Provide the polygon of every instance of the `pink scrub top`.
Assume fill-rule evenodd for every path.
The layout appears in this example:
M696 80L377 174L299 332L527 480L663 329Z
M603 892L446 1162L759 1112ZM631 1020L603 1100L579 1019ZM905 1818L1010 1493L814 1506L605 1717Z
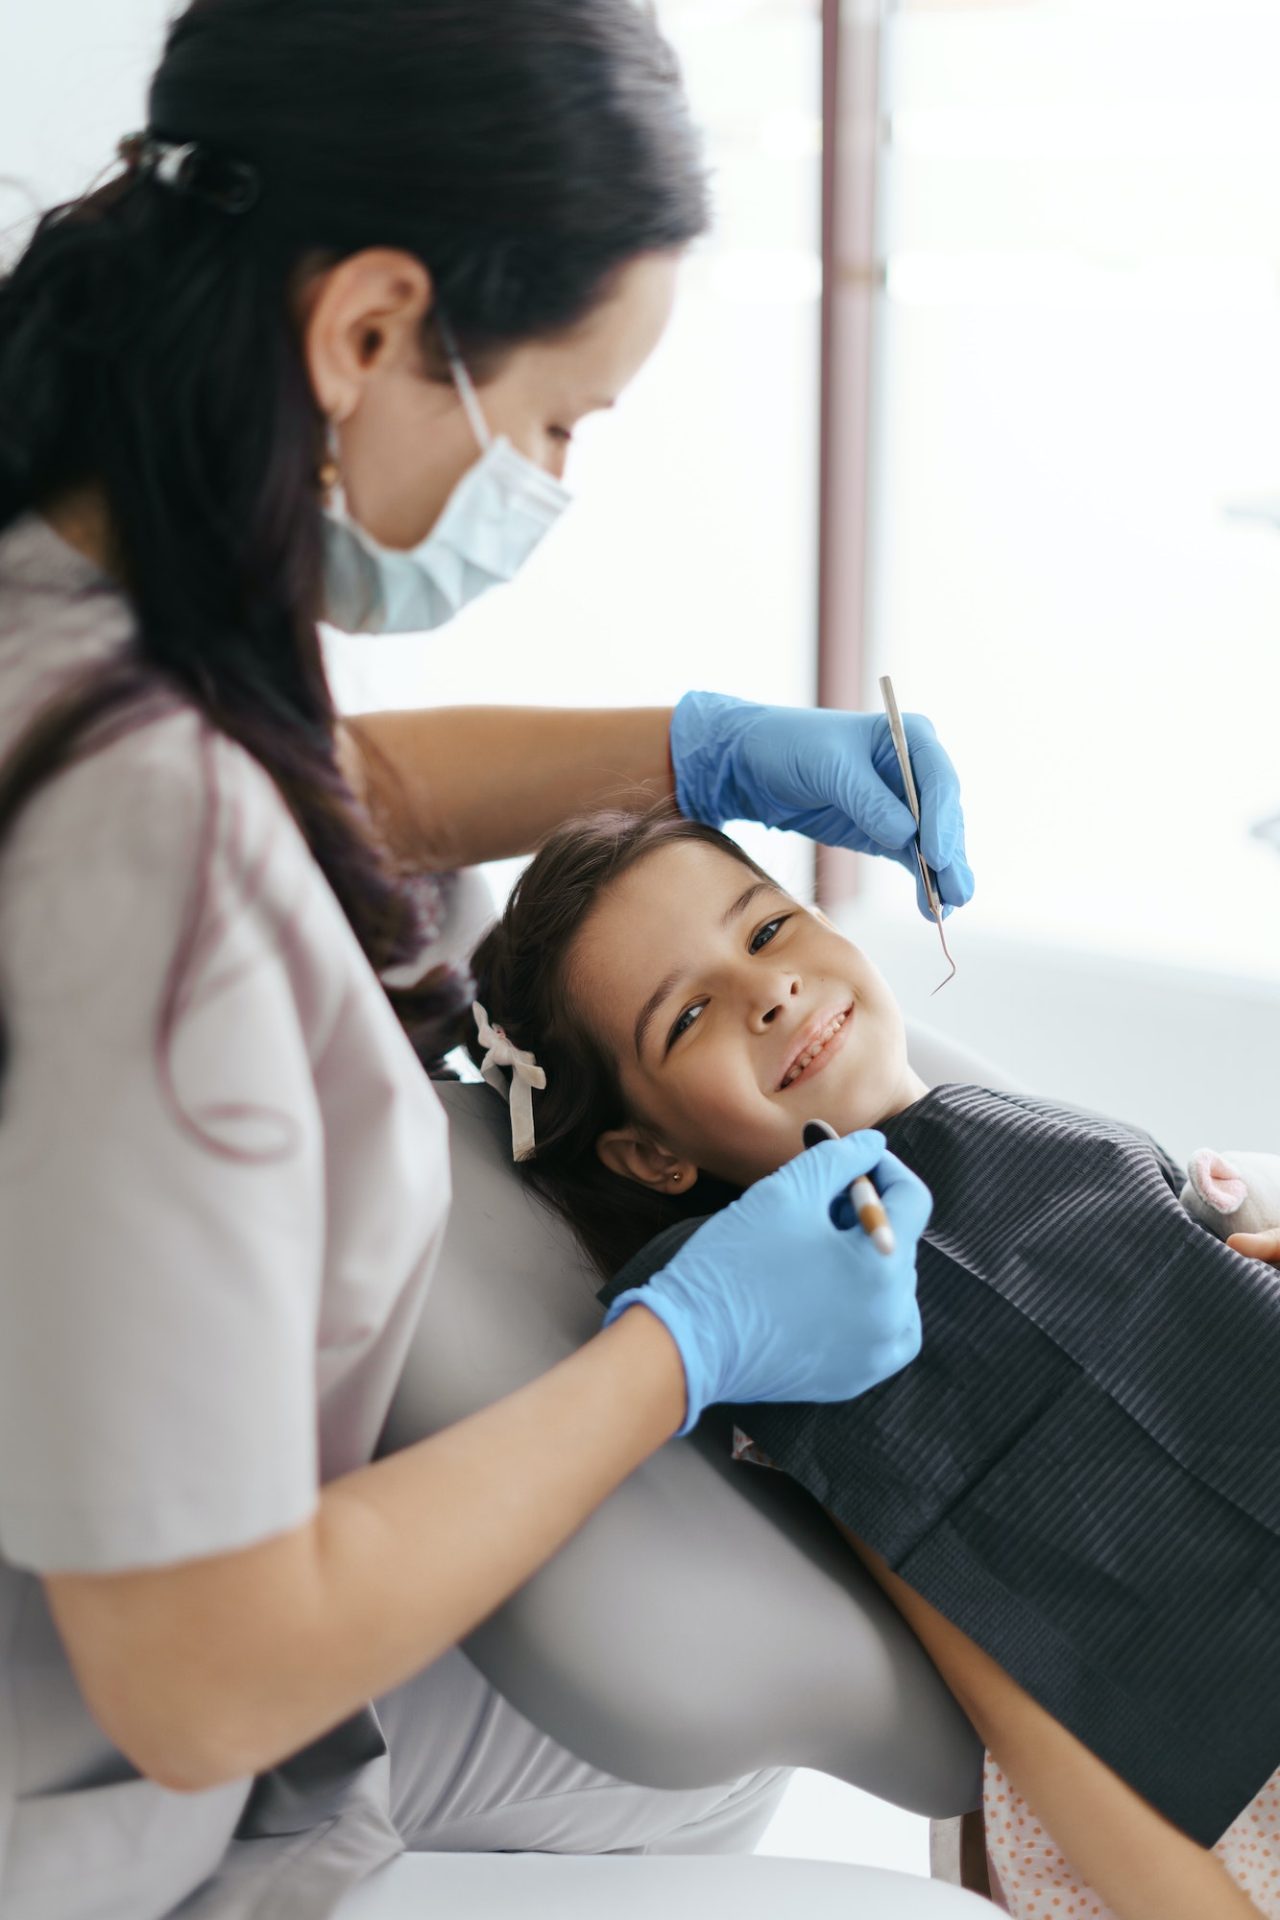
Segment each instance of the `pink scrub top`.
M450 1196L444 1112L297 827L262 768L175 698L165 712L43 787L0 850L0 998L11 1057L0 1095L0 1912L27 1920L162 1916L244 1914L262 1897L273 1916L323 1913L342 1885L399 1848L386 1808L388 1762L372 1707L269 1776L182 1796L139 1776L89 1715L46 1607L39 1574L129 1570L237 1550L299 1526L315 1511L319 1486L371 1460L441 1242ZM64 679L129 644L134 620L122 592L32 515L0 536L0 758Z

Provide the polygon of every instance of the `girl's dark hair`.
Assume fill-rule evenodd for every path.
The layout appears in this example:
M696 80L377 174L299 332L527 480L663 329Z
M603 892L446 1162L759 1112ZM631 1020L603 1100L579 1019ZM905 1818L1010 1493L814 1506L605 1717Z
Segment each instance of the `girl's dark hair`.
M408 249L425 263L464 351L484 375L507 347L571 329L607 294L612 275L637 255L686 244L706 225L706 183L673 56L634 0L194 0L173 24L150 97L150 133L199 146L201 159L177 190L139 166L46 217L0 287L0 528L85 481L105 490L117 566L137 616L133 647L43 710L0 771L0 844L36 790L75 758L144 718L157 693L180 694L263 764L291 809L375 969L413 957L417 922L404 889L370 845L335 757L335 715L315 628L321 608L323 424L306 373L292 299L303 267L378 244ZM410 1033L427 1055L448 1044L470 992L463 977L440 970L397 1004ZM252 206L223 189L256 175ZM423 346L438 371L429 319Z
M485 936L472 957L479 1002L515 1045L532 1051L548 1076L545 1090L533 1092L536 1153L520 1170L537 1194L567 1219L602 1274L612 1275L659 1231L683 1219L700 1217L729 1203L740 1190L703 1173L692 1191L678 1196L654 1191L606 1169L595 1151L600 1134L629 1120L614 1061L579 1011L568 976L572 947L588 916L610 885L639 861L672 844L695 841L718 849L763 879L769 878L733 841L717 831L665 808L642 815L610 810L569 823L550 838L520 878L499 923ZM468 1044L477 1063L483 1052L474 1033Z

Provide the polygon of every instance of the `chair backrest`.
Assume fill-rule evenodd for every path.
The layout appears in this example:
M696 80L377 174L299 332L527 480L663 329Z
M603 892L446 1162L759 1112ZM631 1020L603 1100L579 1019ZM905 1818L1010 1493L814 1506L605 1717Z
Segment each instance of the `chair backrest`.
M466 1650L480 1668L525 1715L581 1757L624 1778L668 1788L715 1783L767 1765L797 1764L827 1771L914 1811L945 1818L978 1804L980 1744L914 1638L813 1502L779 1474L732 1463L723 1425L711 1429L669 1444L628 1479L548 1565L469 1639ZM528 1196L512 1164L505 1104L483 1084L445 1084L439 1089L450 1117L455 1197L445 1248L383 1439L384 1451L408 1445L519 1387L577 1348L600 1324L595 1278L567 1229ZM1008 1080L935 1034L918 1027L909 1034L911 1057L925 1079Z

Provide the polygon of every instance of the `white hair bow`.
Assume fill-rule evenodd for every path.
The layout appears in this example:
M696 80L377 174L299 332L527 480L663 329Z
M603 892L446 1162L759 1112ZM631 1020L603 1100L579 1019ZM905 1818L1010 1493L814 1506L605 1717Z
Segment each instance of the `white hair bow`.
M517 1162L533 1158L535 1143L531 1091L546 1089L546 1072L538 1066L533 1053L516 1047L508 1038L500 1026L491 1025L486 1010L477 1002L472 1008L480 1042L487 1050L481 1064L481 1073L488 1084L509 1099L512 1129L513 1157ZM510 1082L503 1076L503 1068L510 1069Z

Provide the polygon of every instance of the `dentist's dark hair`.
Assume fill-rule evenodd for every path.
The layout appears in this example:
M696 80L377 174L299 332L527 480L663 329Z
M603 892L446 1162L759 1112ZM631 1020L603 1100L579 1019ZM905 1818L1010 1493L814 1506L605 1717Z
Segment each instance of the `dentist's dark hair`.
M264 765L298 822L373 965L380 970L414 952L416 918L397 876L373 850L335 756L335 714L315 628L321 604L323 426L306 375L292 297L305 270L373 245L405 248L425 262L464 351L483 380L511 346L568 331L607 297L615 273L639 255L686 245L707 223L705 173L672 53L635 0L194 0L172 25L150 96L150 134L199 147L180 181L166 186L128 149L129 171L46 216L0 286L0 529L84 481L105 489L117 567L136 611L136 637L128 652L44 708L0 771L0 844L39 787L78 756L143 720L157 692L181 695ZM460 973L437 972L397 1006L424 1057L451 1044L470 985ZM428 367L441 374L430 318L423 331Z
M712 827L684 818L667 804L640 813L606 810L567 823L550 836L518 881L501 919L484 937L472 957L478 1001L516 1046L532 1052L547 1076L546 1089L532 1092L536 1153L519 1167L528 1186L571 1225L595 1266L606 1277L614 1274L657 1233L679 1221L704 1216L738 1197L739 1189L703 1172L693 1189L677 1194L652 1190L609 1170L598 1157L595 1144L604 1131L628 1123L628 1111L615 1059L583 1013L572 974L575 943L608 889L641 861L672 845L694 842L720 851L763 880L770 878L736 843ZM474 1029L467 1043L478 1065L484 1053Z

